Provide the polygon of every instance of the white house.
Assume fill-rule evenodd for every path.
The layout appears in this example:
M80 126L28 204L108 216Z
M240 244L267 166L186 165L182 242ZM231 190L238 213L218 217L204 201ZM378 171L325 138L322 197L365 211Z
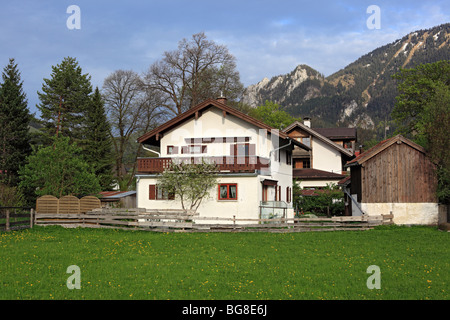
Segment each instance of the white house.
M169 209L173 208L180 209L181 204L177 197L171 199L158 189L158 177L172 160L195 162L203 159L215 162L219 169L218 185L212 190L208 199L203 200L197 212L200 217L211 217L249 219L265 218L272 215L288 217L293 217L292 200L292 153L294 145L309 149L301 143L288 137L286 133L277 130L227 105L224 98L207 100L137 139L147 149L158 150L159 156L154 158L139 158L137 172L137 206L143 208ZM205 223L220 223L220 220L206 220Z
M301 188L320 188L324 187L328 184L336 184L345 177L346 172L344 167L347 161L351 160L354 156L354 150L356 138L356 130L349 128L321 129L311 129L309 119L305 118L305 123L295 122L283 130L289 137L310 147L310 149L300 148L295 148L293 152L293 177Z

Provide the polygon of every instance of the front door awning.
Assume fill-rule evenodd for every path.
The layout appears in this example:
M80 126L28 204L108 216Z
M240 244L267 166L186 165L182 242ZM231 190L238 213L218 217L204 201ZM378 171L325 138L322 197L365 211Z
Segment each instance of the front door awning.
M262 181L263 186L264 185L271 186L276 186L278 185L278 181L274 180L266 179Z

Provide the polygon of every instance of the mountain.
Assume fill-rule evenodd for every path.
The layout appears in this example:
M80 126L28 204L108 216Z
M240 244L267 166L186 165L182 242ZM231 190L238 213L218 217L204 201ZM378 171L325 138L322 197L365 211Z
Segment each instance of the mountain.
M344 68L327 77L307 65L300 65L288 74L264 79L258 83L247 87L242 101L252 107L264 104L267 99L283 106L286 111L296 117L303 117L308 116L312 118L316 126L353 126L372 129L381 121L390 120L390 114L394 106L397 94L396 83L392 76L402 68L410 68L423 63L428 63L450 59L450 23L424 30L420 30L411 33L398 40L374 50L358 59Z

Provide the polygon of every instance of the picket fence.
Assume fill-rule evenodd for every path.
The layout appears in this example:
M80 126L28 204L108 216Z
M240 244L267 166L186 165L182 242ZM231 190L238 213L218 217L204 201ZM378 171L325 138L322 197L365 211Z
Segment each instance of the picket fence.
M393 215L367 216L343 216L327 218L304 218L252 219L215 217L199 217L194 212L186 210L129 209L95 209L84 214L69 214L35 213L35 225L61 225L65 227L75 227L108 228L134 230L145 230L159 232L293 232L351 230L367 230L379 225L392 224Z

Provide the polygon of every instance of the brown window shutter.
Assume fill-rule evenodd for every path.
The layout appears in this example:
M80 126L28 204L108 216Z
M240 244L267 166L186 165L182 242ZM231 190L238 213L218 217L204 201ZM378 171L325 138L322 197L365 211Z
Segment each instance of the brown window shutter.
M237 146L236 144L232 144L231 146L230 144L230 155L233 156L237 154Z
M254 144L249 144L249 156L254 156L256 153L256 145Z
M206 145L202 145L202 153L207 153L207 146Z
M156 185L149 185L149 200L155 200L156 198Z

